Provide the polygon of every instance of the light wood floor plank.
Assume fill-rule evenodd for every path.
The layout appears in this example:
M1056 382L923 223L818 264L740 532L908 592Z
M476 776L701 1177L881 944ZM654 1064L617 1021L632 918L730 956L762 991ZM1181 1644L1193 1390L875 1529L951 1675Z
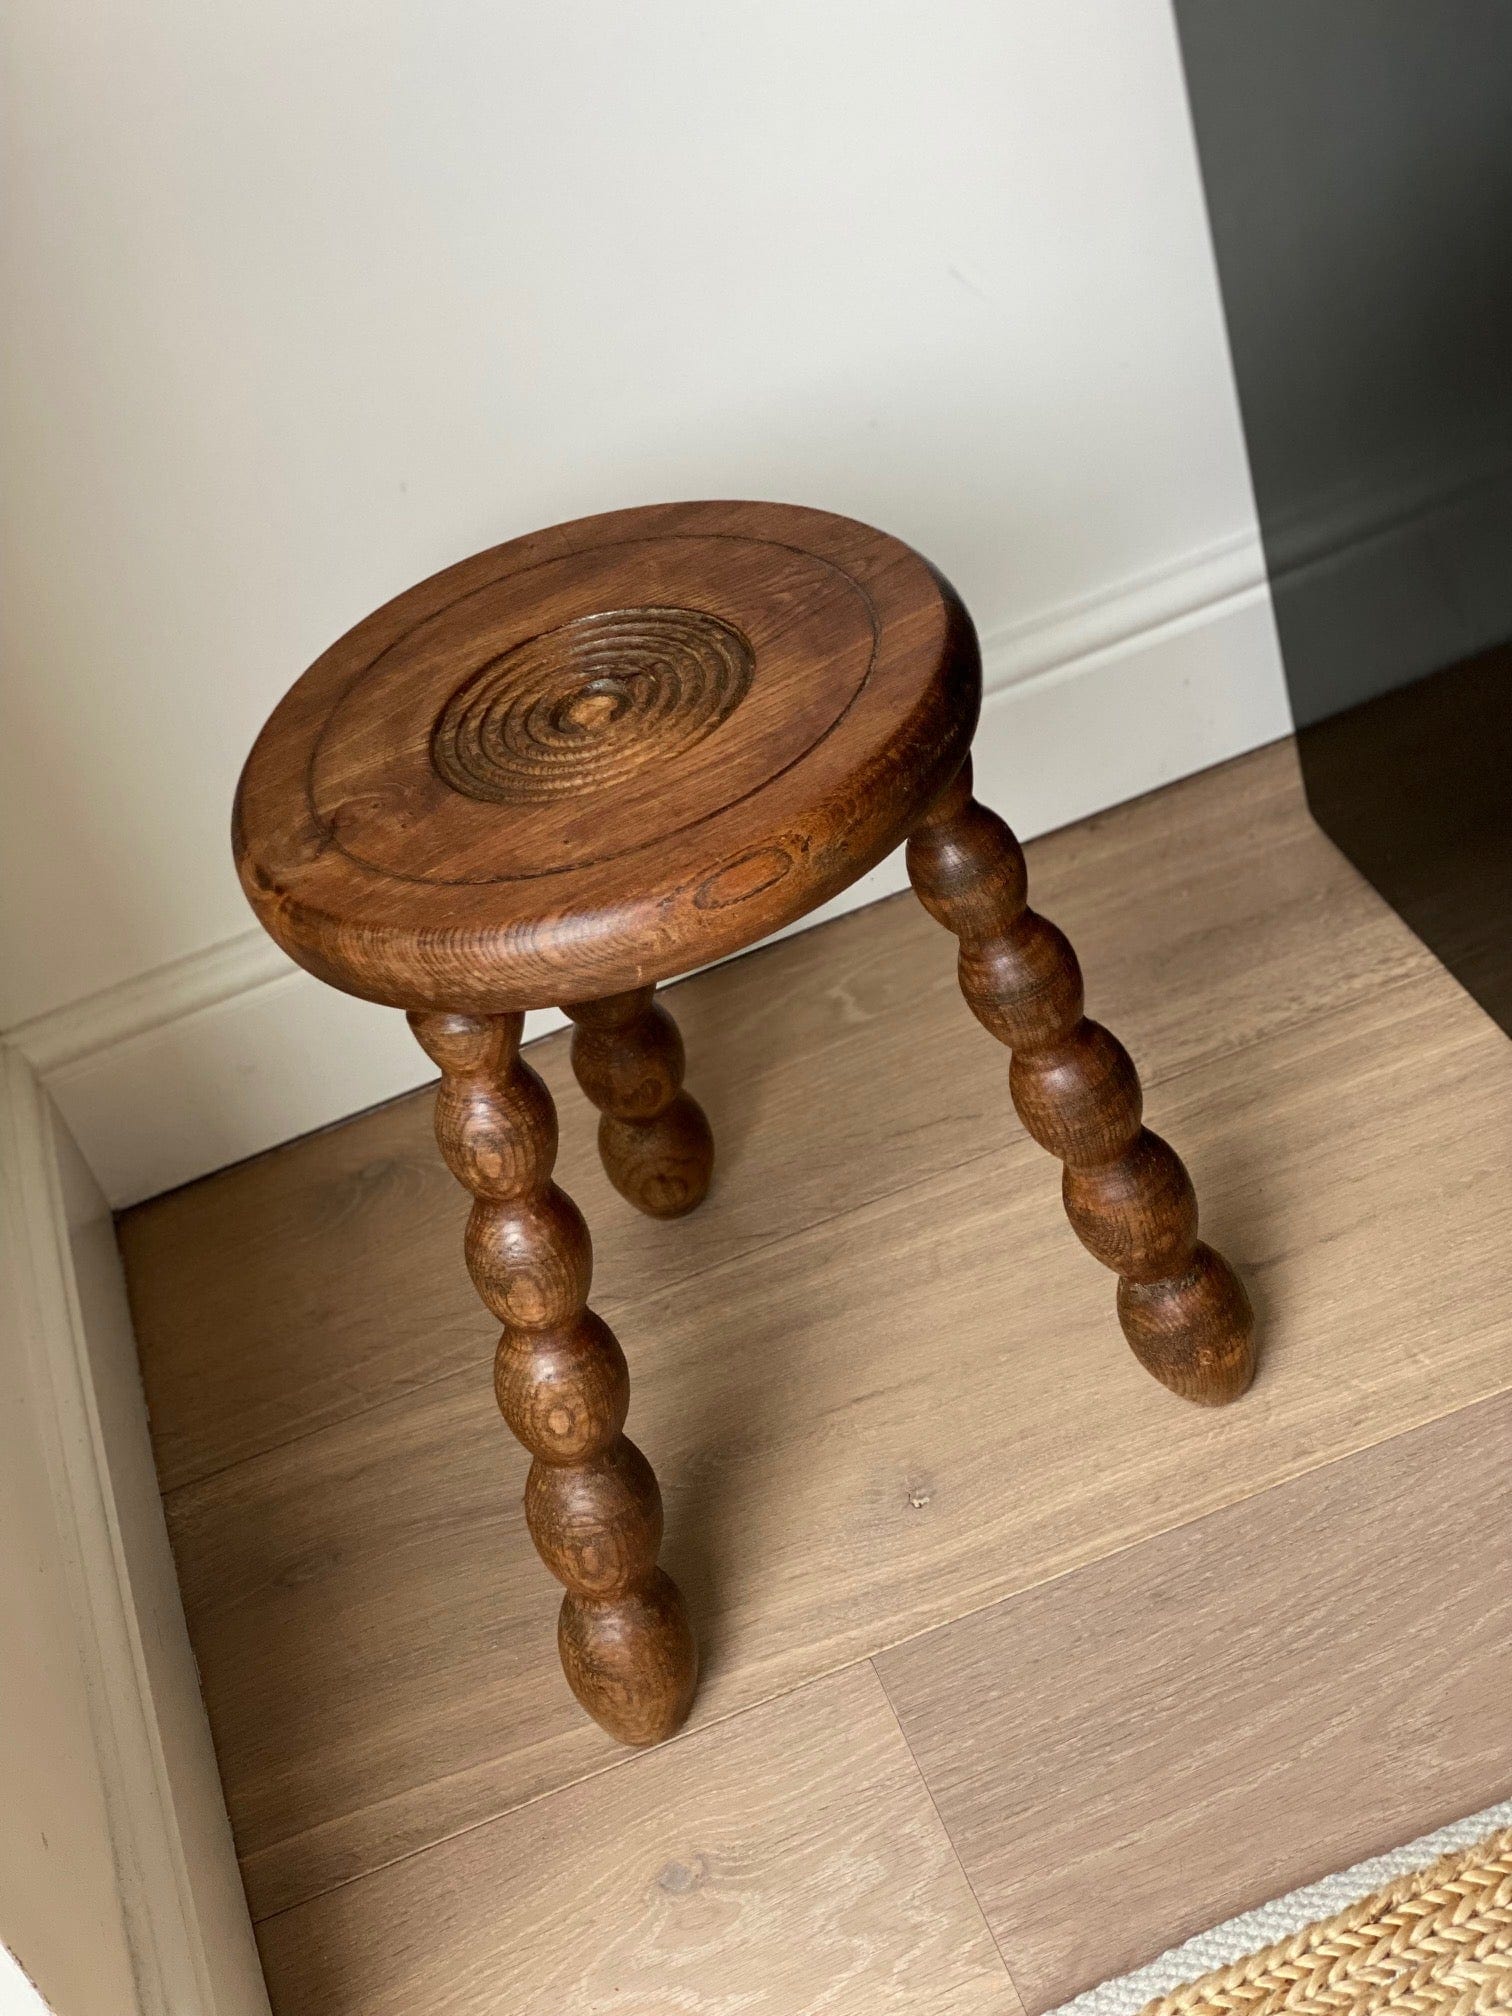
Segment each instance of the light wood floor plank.
M719 1727L639 1756L622 1768L452 1840L263 1924L258 1935L277 2016L669 2016L1018 2016L1020 2006L870 1667L860 1667Z
M1040 2011L1228 1917L1512 1794L1512 1396L1502 1395L1167 1534L882 1656L877 1667L1029 2010Z
M1151 1099L1151 1119L1189 1152L1210 1233L1247 1273L1262 1317L1262 1377L1242 1405L1213 1413L1179 1403L1136 1368L1116 1331L1110 1278L1084 1256L1060 1217L1053 1164L1021 1140L898 1193L638 1301L620 1324L636 1377L630 1427L658 1465L668 1503L668 1563L687 1587L708 1655L697 1716L703 1723L1496 1390L1510 1379L1506 1254L1512 1241L1512 1054L1501 1035L1439 971L1192 1069ZM550 1586L517 1515L524 1462L494 1418L482 1365L235 1466L167 1500L189 1616L254 1911L267 1913L614 1761L617 1753L578 1713L556 1673Z
M691 1082L713 1117L720 1160L713 1193L695 1217L669 1226L639 1221L606 1185L593 1152L591 1118L571 1081L564 1036L531 1048L564 1113L560 1179L585 1207L596 1239L598 1304L611 1321L637 1301L821 1220L920 1183L1017 1138L999 1051L959 1001L951 940L906 896L683 984L671 997L688 1041ZM454 1371L485 1364L493 1342L457 1255L465 1203L434 1152L426 1093L127 1213L121 1227L162 1485L169 1490ZM1306 817L1292 747L1284 743L1035 843L1029 851L1034 900L1070 930L1088 973L1090 1006L1130 1045L1151 1086L1279 1030L1437 969Z

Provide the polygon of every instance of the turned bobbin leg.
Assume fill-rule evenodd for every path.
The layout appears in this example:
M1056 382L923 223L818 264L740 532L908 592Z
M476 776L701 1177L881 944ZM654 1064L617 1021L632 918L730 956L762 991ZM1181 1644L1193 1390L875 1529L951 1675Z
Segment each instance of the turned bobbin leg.
M604 1167L615 1188L642 1213L671 1219L692 1210L706 1195L715 1151L709 1123L698 1103L682 1089L684 1054L681 1036L671 1015L647 987L601 1000L567 1006L566 1012L575 1024L571 1050L573 1069L583 1091L601 1114L597 1138Z
M909 877L925 908L960 939L959 975L966 1002L986 1028L1011 1049L1010 1086L1013 1102L1029 1134L1064 1163L1063 1199L1072 1227L1092 1255L1119 1274L1118 1313L1126 1338L1141 1363L1161 1382L1187 1399L1216 1405L1237 1398L1254 1376L1253 1319L1242 1283L1221 1255L1197 1239L1197 1203L1186 1169L1170 1145L1142 1126L1142 1091L1130 1056L1107 1030L1084 1017L1082 979L1075 953L1059 929L1027 907L1027 869L1018 843L1003 821L972 798L969 760L911 835L907 849Z
M415 1035L442 1072L436 1111L436 1136L449 1169L474 1196L465 1239L466 1264L481 1298L504 1326L495 1361L495 1392L506 1421L533 1458L524 1495L528 1527L544 1563L565 1586L557 1639L567 1680L589 1714L621 1742L648 1745L674 1732L689 1712L696 1676L696 1649L680 1593L656 1563L662 1534L662 1501L651 1465L622 1431L628 1404L628 1374L621 1348L607 1325L586 1307L591 1275L591 1241L580 1211L550 1179L558 1141L555 1110L543 1082L518 1056L522 1016L410 1015Z

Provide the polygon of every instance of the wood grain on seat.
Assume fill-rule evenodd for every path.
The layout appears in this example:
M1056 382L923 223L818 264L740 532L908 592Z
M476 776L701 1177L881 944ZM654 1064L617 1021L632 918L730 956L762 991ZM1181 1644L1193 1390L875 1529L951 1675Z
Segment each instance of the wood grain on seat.
M895 846L965 754L976 720L980 670L974 632L954 592L905 544L828 512L756 503L692 503L610 513L537 532L471 557L396 597L340 638L288 692L256 741L238 788L233 833L242 885L264 926L292 957L335 986L403 1009L494 1013L630 991L743 947L842 890Z

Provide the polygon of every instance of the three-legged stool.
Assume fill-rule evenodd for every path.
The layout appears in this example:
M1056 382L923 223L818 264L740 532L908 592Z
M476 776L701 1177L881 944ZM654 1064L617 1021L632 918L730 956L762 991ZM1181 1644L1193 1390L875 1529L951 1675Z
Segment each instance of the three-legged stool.
M561 1004L574 1022L573 1068L597 1110L602 1160L615 1186L642 1211L674 1217L704 1196L714 1153L705 1115L682 1087L683 1047L653 985L741 949L835 895L906 839L909 878L929 912L958 937L960 982L970 1009L1009 1050L1012 1101L1031 1135L1062 1162L1064 1207L1080 1240L1117 1275L1123 1333L1143 1366L1180 1396L1216 1404L1236 1398L1253 1374L1252 1320L1241 1282L1197 1235L1197 1200L1180 1158L1141 1123L1141 1085L1122 1045L1083 1013L1082 975L1066 937L1027 906L1024 856L1006 825L972 797L969 750L979 708L979 658L970 619L952 589L914 551L866 526L816 511L741 502L627 510L554 528L478 554L397 597L332 645L282 700L256 742L238 788L233 841L244 889L264 926L291 956L330 985L403 1010L441 1075L436 1124L442 1156L473 1198L464 1246L476 1290L501 1324L495 1391L507 1422L532 1455L524 1509L539 1554L564 1587L558 1642L568 1681L587 1712L623 1742L654 1743L682 1723L692 1700L698 1655L679 1591L657 1564L663 1511L651 1465L624 1433L628 1370L615 1336L588 1307L592 1247L581 1212L551 1180L558 1126L549 1094L518 1052L524 1010Z

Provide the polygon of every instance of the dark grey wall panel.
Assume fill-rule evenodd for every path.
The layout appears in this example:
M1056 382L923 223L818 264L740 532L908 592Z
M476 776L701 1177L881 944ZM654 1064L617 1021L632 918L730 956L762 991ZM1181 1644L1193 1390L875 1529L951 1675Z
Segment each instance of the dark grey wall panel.
M1504 1026L1512 1028L1512 512L1512 0L1176 0L1176 10L1276 614L1311 806L1323 825Z

